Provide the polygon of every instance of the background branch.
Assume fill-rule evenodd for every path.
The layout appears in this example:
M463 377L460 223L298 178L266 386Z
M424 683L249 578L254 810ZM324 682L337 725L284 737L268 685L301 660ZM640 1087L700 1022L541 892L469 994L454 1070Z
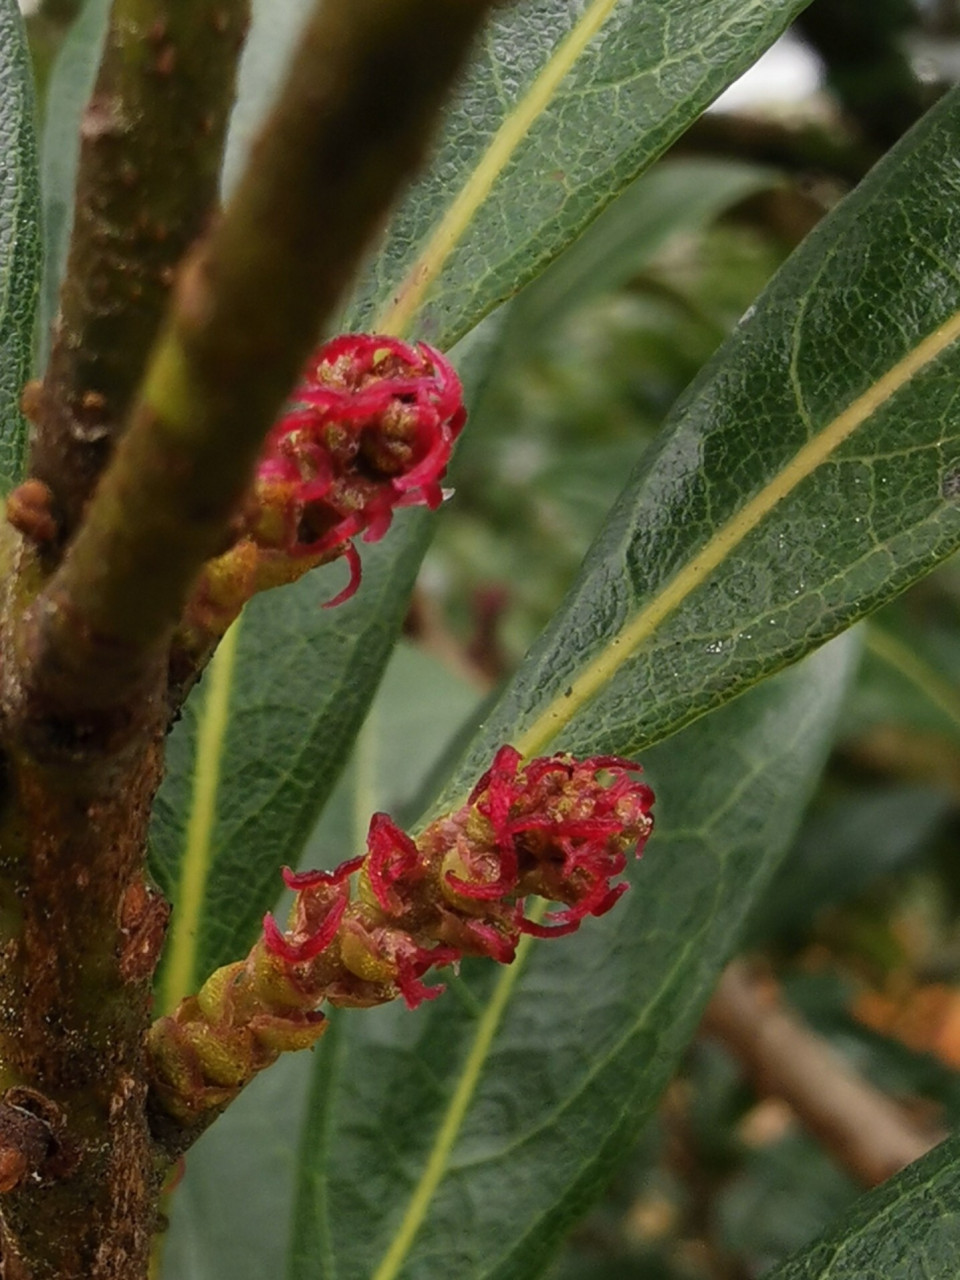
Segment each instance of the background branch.
M850 1174L867 1186L876 1185L924 1154L947 1135L921 1131L894 1102L864 1079L794 1015L781 1007L742 961L734 961L726 970L705 1015L704 1030L718 1039L735 1056L760 1092L777 1096L788 1102L805 1126Z

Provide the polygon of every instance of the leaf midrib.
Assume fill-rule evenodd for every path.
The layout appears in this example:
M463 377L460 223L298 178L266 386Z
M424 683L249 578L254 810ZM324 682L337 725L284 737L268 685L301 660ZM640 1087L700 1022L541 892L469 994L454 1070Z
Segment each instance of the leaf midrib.
M593 0L538 74L524 95L501 123L485 152L431 234L426 245L408 272L389 305L381 311L373 326L375 332L403 335L407 332L428 290L440 274L447 260L471 224L478 208L485 202L495 183L537 119L550 105L562 82L609 17L619 0Z
M526 758L542 753L547 746L654 633L658 627L698 589L772 510L804 481L888 401L960 337L960 311L955 312L877 380L800 449L757 494L729 518L662 589L606 643L601 651L566 687L565 693L553 699L529 726L512 743Z
M447 1170L449 1158L474 1095L495 1036L512 994L529 958L533 940L528 934L521 939L513 964L503 968L478 1024L474 1039L420 1178L409 1201L404 1215L382 1260L370 1280L395 1280L421 1227L437 1189ZM538 921L545 911L546 903L539 903L529 915Z
M180 863L176 904L159 1002L161 1014L171 1013L183 997L190 993L195 982L201 918L212 859L213 837L217 819L217 805L225 745L230 718L229 714L241 619L225 633L206 673L206 697L199 715L193 769L190 806L184 837L184 853Z

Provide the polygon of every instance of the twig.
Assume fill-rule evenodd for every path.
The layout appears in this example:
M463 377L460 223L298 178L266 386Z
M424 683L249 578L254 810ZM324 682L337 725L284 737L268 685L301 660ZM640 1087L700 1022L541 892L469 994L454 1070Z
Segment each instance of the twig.
M202 563L223 549L228 524L244 495L262 439L397 190L419 162L440 103L491 0L356 0L323 5L303 30L287 87L254 149L252 162L219 226L192 251L181 271L170 316L150 362L133 417L74 544L36 612L39 635L32 659L36 682L63 698L95 698L100 706L125 700L168 639Z
M249 16L249 0L194 0L180 5L161 0L115 0L95 90L82 120L75 220L51 355L42 390L28 401L35 428L30 470L51 487L64 540L74 532L94 484L125 421L166 306L176 265L209 219L215 202L223 141L233 96L236 64Z
M946 1134L920 1131L898 1106L845 1063L819 1036L776 1002L752 976L744 963L736 960L726 970L705 1015L704 1031L720 1040L738 1060L759 1091L787 1101L807 1128L851 1175L868 1187L877 1185L936 1145Z

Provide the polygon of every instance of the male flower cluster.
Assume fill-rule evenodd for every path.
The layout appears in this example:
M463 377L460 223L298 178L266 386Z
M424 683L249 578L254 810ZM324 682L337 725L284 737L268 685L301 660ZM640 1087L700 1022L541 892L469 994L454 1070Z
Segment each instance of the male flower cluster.
M295 896L286 931L268 914L262 935L245 960L215 972L198 994L152 1028L150 1044L156 1094L170 1112L188 1122L224 1105L256 1073L283 1050L310 1046L324 1030L319 1004L365 1007L402 997L410 1009L439 994L443 987L423 982L429 970L456 965L465 955L483 955L510 964L523 933L547 938L573 932L587 916L607 913L628 886L617 880L632 848L639 855L652 828L653 793L633 776L639 766L613 755L578 760L564 753L524 763L515 748L503 746L460 810L432 822L417 839L401 831L385 813L371 819L366 854L330 872L283 873ZM526 902L531 894L562 905L539 920L527 915Z
M451 365L439 352L423 343L412 345L388 336L344 335L327 342L310 359L284 413L268 433L238 540L225 554L209 563L187 612L185 628L197 643L218 639L254 593L295 580L311 568L344 556L350 571L348 586L328 603L337 605L355 593L360 580L360 561L353 539L360 534L368 542L378 541L389 528L395 508L418 504L436 508L444 498L441 486L455 440L465 421L461 385Z

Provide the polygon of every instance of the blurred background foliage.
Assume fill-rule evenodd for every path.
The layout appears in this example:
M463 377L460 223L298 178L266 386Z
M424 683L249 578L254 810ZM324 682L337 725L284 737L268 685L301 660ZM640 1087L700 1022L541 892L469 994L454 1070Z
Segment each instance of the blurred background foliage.
M706 115L672 152L624 194L542 278L486 320L453 355L469 376L471 364L496 371L468 388L472 415L449 479L457 494L443 512L408 621L409 640L448 671L437 681L401 654L399 678L387 677L384 698L408 694L418 680L441 690L444 704L463 714L511 670L558 604L582 556L640 453L653 444L665 413L796 244L960 72L960 4L946 0L815 0L797 24L769 79L731 94L727 109ZM920 1134L937 1134L960 1118L960 571L953 562L862 626L863 661L826 774L791 856L749 924L745 954L769 996L789 1010L824 1053L839 1052L856 1075L895 1101ZM598 1208L582 1223L549 1273L552 1280L751 1280L818 1234L861 1189L841 1149L816 1140L772 1080L758 1093L723 1037L702 1035L651 1125ZM44 0L28 18L40 83L78 5L73 0ZM470 361L475 343L497 351L495 361ZM335 800L325 820L328 840L343 815ZM397 805L409 797L414 777L398 778ZM787 102L780 92L795 81L810 81Z

